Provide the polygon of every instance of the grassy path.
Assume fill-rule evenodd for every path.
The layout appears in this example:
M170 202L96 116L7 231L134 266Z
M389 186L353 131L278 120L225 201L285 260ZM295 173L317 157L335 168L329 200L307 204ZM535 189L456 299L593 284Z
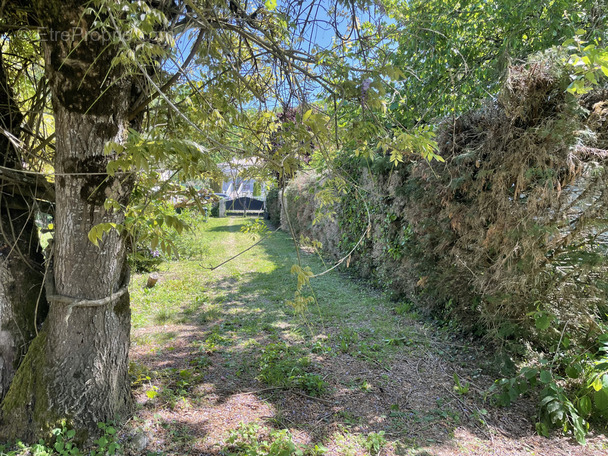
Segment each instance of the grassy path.
M289 271L297 259L290 238L280 232L229 263L213 271L203 268L219 263L251 245L255 240L240 231L248 219L227 218L201 223L197 232L180 240L194 258L161 264L159 283L152 289L143 289L147 276L137 276L132 284L133 312L132 378L139 409L128 430L146 435L148 454L227 454L245 448L252 454L277 454L295 444L308 454L355 455L363 454L442 455L606 455L606 439L597 437L584 449L564 438L545 439L534 435L529 406L524 403L509 409L493 408L482 399L493 378L484 373L492 358L475 346L454 338L417 318L406 302L394 303L364 284L335 271L313 281L318 301L305 315L297 315L285 302L293 298L297 280ZM303 261L317 273L325 267L315 255L303 253ZM276 448L272 451L258 443L263 435ZM463 388L455 389L455 374Z

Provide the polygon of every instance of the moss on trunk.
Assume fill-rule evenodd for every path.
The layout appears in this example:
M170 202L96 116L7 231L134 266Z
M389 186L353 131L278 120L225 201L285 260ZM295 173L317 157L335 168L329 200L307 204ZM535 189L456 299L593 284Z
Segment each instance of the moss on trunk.
M48 383L44 374L46 365L46 345L47 339L45 330L32 341L27 354L16 373L14 380L2 404L1 430L0 439L5 440L17 440L32 441L36 438L44 437L50 435L50 431L61 423L66 417L56 417L49 405ZM33 422L32 426L24 427L22 423Z

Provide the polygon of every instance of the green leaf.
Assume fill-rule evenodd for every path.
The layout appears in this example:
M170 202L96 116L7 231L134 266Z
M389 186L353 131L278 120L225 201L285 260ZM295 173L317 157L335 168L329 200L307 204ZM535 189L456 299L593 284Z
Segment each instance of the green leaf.
M88 234L88 238L91 243L97 247L99 247L99 238L100 240L98 225L92 227Z
M601 391L596 391L594 394L594 399L595 405L598 410L603 411L608 410L608 394L603 390L599 390Z
M590 414L592 409L592 404L591 400L588 396L584 396L579 399L578 405L578 409L581 414L581 415L586 416Z
M554 396L548 395L544 397L543 398L540 402L540 406L542 407L546 407L550 402L557 400L558 399Z
M584 445L586 444L585 437L587 433L588 429L588 425L583 418L579 416L572 412L571 420L573 425L575 438L579 444Z
M158 395L158 391L155 389L154 389L147 391L146 394L148 398L153 399Z
M608 391L608 374L604 374L602 377L602 387L607 393Z
M553 378L553 376L551 372L547 370L542 370L540 373L540 380L541 382L546 384L552 382Z
M534 378L538 375L538 369L529 367L523 367L520 372L527 380Z
M276 10L277 4L277 0L266 0L265 3L265 7L268 11L272 11Z
M539 312L535 313L535 324L536 328L543 331L549 328L551 324L552 320L551 316L549 313L541 311L542 312Z
M602 390L603 386L602 381L600 376L598 375L594 380L591 385L592 387L595 391L599 391Z
M555 400L549 402L546 407L547 411L552 415L553 415L560 411L564 411L562 405L559 401Z
M580 365L576 364L574 365L570 365L565 369L566 375L570 378L575 379L579 377L580 375L581 369Z
M548 437L549 435L549 429L547 425L539 422L540 423L536 423L536 430L538 434L544 436L544 437Z
M594 73L593 72L589 72L585 74L585 78L592 84L595 85L597 84L597 80Z

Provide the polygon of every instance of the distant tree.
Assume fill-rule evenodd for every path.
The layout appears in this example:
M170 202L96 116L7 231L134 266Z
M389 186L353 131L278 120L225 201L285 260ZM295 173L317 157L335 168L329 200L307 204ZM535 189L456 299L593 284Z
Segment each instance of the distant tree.
M506 68L511 64L523 63L529 54L562 44L582 28L588 38L604 38L607 30L605 17L606 5L604 0L476 0L470 1L448 0L384 0L387 12L394 20L394 51L391 55L392 63L406 73L398 87L399 95L389 107L407 128L422 121L428 123L442 116L458 114L478 105L484 99L496 95Z

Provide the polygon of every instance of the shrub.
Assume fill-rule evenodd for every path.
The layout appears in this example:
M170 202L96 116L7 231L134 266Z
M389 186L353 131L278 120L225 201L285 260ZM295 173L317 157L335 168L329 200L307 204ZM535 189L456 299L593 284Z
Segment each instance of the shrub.
M210 212L210 216L213 217L219 217L219 203L213 203Z
M152 251L148 248L142 245L138 247L137 251L128 256L128 262L131 269L138 273L147 273L157 271L159 266L163 261L161 253L157 250Z
M266 209L270 222L277 227L280 223L280 210L279 193L279 189L276 187L271 189L267 192L266 199Z

